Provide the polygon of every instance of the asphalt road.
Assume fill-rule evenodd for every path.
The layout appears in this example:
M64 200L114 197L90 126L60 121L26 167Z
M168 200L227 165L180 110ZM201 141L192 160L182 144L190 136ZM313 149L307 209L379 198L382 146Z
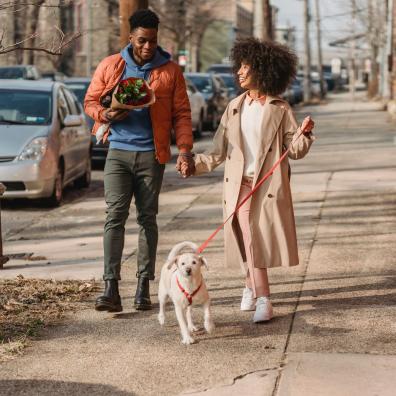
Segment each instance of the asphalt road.
M1 203L1 214L3 238L6 239L25 230L45 218L50 225L51 221L55 224L58 218L63 217L74 211L74 206L88 198L99 197L104 195L103 186L103 169L104 163L96 163L92 172L92 181L90 187L85 189L77 189L71 185L66 187L64 193L64 201L61 207L57 208L49 208L44 205L41 200L18 199L16 200L3 200ZM177 149L172 145L173 159L167 166L166 173L162 189L166 190L178 177L174 171L174 167ZM195 151L202 151L210 144L213 133L209 131L202 133L202 138L195 141L194 148Z

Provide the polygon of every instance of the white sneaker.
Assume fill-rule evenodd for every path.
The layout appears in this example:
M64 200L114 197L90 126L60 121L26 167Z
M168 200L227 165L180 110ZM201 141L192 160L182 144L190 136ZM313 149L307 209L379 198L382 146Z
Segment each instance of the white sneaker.
M243 291L243 293L241 303L241 308L240 306L241 311L251 311L255 309L256 301L256 300L253 296L253 292L251 288L245 287Z
M273 315L273 310L271 302L269 298L267 297L259 297L257 300L256 304L256 308L253 319L253 322L257 323L258 322L268 321L272 319Z

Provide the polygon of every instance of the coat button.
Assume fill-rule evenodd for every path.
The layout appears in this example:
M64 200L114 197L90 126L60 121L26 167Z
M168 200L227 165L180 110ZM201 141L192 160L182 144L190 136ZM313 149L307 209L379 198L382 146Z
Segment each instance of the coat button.
M268 194L268 197L271 198L274 196L272 194Z
M231 156L229 154L228 157L229 161L231 158Z
M227 178L224 180L227 182L230 180Z
M224 200L224 205L226 205L226 200Z

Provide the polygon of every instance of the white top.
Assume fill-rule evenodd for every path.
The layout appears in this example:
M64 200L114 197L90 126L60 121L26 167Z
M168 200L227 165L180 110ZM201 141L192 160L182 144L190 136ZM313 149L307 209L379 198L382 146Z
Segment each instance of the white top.
M261 127L263 116L263 109L264 105L258 100L253 100L247 96L242 105L241 114L241 130L243 146L244 164L244 176L253 177L254 175L259 144L262 134Z

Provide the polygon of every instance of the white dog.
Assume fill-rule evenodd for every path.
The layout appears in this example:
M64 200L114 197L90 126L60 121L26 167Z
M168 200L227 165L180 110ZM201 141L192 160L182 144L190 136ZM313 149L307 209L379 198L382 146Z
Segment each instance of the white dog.
M182 343L188 345L194 343L191 333L198 330L193 324L191 310L191 306L196 304L203 305L204 311L204 325L205 329L209 334L214 328L214 324L211 317L210 306L210 299L208 293L201 271L203 264L207 269L207 263L205 259L197 254L197 245L191 242L183 242L174 246L169 254L167 261L161 271L158 295L160 310L157 318L162 326L165 321L165 314L164 310L168 295L171 298L174 304L176 315L180 327L182 338ZM192 248L193 253L180 253L184 247Z

